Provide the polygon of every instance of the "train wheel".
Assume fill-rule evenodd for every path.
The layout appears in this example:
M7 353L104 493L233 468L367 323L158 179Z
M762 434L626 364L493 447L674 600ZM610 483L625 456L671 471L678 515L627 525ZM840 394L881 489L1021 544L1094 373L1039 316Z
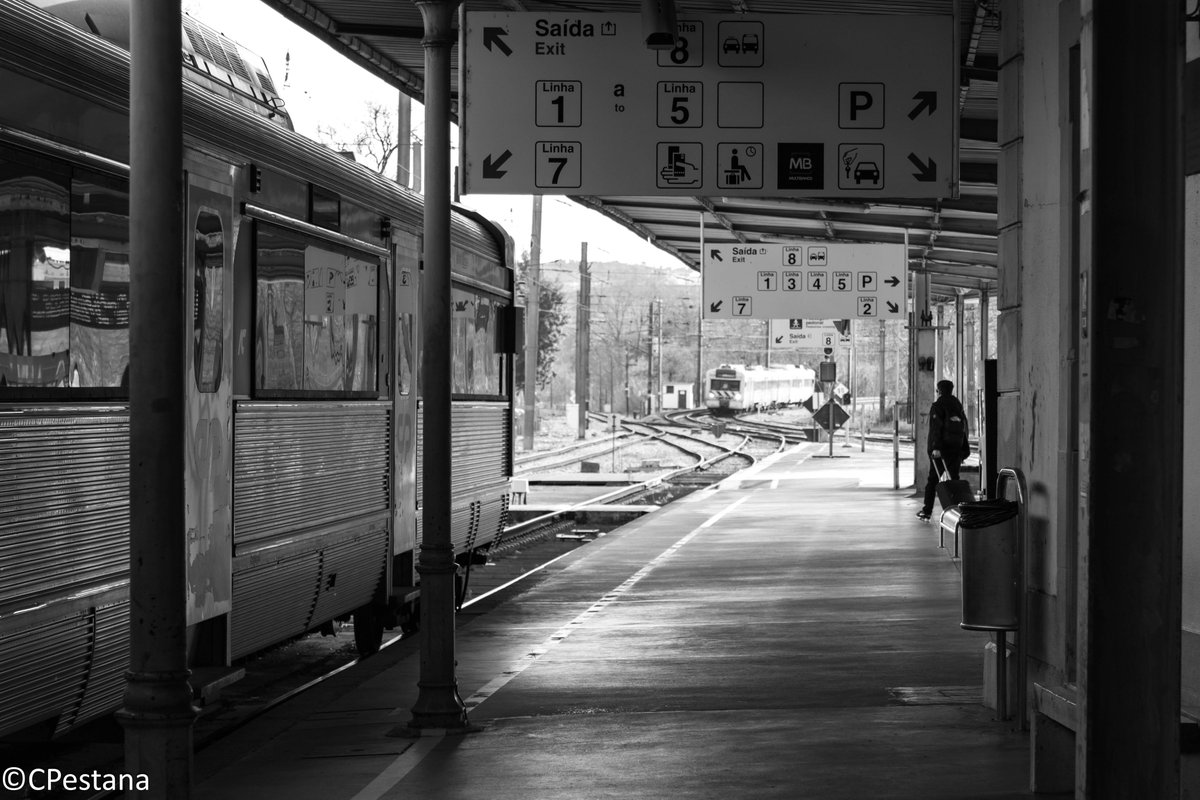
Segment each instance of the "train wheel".
M368 656L377 652L381 648L384 626L383 614L379 608L372 604L367 604L356 610L353 615L355 642L357 650L360 656Z

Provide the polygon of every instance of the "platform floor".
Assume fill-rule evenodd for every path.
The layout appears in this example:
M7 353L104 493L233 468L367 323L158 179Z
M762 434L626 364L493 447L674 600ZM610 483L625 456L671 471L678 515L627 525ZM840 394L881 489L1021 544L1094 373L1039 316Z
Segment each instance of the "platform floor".
M918 521L912 483L894 491L891 452L838 447L839 458L824 458L825 446L804 444L567 554L522 587L482 599L457 617L458 686L477 733L428 732L417 738L391 737L388 731L407 725L417 695L418 637L398 643L272 711L196 756L194 798L293 798L509 800L629 798L947 799L1028 797L1028 737L1014 732L981 703L986 634L960 630L959 571L948 550L939 549L937 526Z

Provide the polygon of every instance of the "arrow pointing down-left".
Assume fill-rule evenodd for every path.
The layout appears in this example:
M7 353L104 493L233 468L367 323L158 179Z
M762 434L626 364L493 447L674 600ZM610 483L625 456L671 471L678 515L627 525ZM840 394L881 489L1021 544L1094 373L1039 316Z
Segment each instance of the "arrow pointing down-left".
M507 149L494 160L490 154L484 158L483 165L483 178L488 179L498 179L503 177L508 171L500 168L512 155L511 151Z

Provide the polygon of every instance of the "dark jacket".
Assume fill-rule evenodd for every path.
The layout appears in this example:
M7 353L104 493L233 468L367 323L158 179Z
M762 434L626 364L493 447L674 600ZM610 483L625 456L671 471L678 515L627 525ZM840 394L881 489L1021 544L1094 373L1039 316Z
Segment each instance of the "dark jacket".
M963 459L970 455L970 446L967 439L968 429L965 411L959 400L952 395L940 395L931 407L929 416L928 451L939 450L947 457L956 457ZM962 441L957 443L947 440L947 422L956 415L962 422Z

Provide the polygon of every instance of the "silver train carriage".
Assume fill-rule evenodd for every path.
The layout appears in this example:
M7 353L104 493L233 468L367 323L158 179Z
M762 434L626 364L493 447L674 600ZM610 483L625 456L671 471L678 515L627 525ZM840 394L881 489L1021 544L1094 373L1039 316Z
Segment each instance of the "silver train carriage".
M419 196L292 132L261 76L224 98L205 88L221 37L206 29L203 58L192 35L185 36L185 83L185 259L194 345L188 349L186 522L189 660L195 674L224 670L252 652L352 615L360 650L376 649L386 624L408 624L416 592L413 555L420 542L422 416L417 371L422 204ZM129 428L129 290L132 270L155 267L129 264L128 51L19 1L0 3L0 175L0 718L0 735L31 730L57 735L120 706L128 664ZM453 542L460 562L498 537L506 521L512 470L512 243L503 231L467 211L453 213Z
M706 372L704 391L705 404L712 414L723 415L764 410L802 403L813 394L816 373L806 366L782 365L768 367L724 364Z

